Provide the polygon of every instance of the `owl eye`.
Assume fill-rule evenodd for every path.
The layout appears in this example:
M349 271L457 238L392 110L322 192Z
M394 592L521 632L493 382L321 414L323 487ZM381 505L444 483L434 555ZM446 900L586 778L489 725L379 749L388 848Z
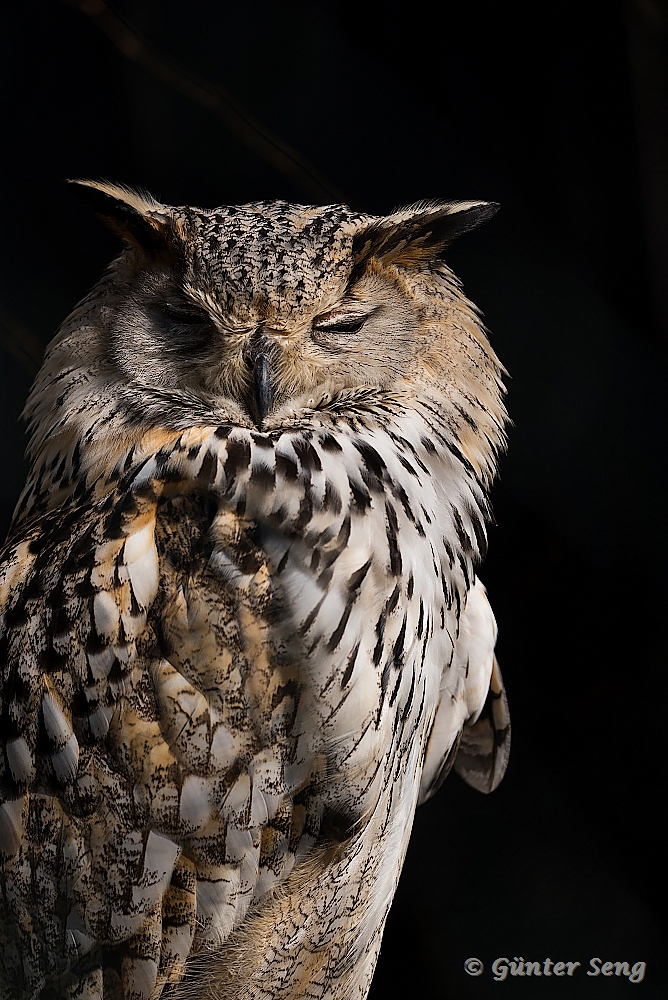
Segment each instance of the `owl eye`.
M178 301L162 299L152 306L153 323L162 336L167 338L167 343L171 344L176 333L180 342L186 341L190 350L203 350L208 346L215 333L215 327L208 313L203 309L185 300Z
M156 333L170 351L185 349L189 352L194 352L193 357L207 352L215 338L216 328L209 314L203 309L185 300L167 300L163 299L153 303L151 309L153 325Z
M211 319L208 313L204 310L185 302L181 303L175 303L166 301L161 303L160 308L165 315L174 325L194 327L211 326Z
M361 315L337 312L330 312L322 315L316 318L313 323L314 330L321 332L332 334L340 334L353 335L360 332L369 317L368 314Z

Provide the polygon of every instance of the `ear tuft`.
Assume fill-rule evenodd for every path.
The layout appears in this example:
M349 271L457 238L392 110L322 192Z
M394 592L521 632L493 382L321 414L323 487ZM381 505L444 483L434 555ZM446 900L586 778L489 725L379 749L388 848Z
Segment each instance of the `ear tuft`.
M173 255L176 244L176 231L169 207L160 203L149 194L107 181L96 181L85 179L74 179L67 182L77 185L78 196L115 232L127 243L142 250L152 256Z
M457 237L475 228L496 214L500 206L493 202L470 201L466 202L422 202L397 210L390 215L378 220L356 235L353 245L356 269L372 258L406 267L420 267L440 258L445 248Z

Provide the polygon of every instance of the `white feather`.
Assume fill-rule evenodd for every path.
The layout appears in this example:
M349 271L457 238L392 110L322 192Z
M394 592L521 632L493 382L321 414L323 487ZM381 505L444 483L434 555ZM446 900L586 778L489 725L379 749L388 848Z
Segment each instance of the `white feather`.
M94 596L93 607L93 611L95 626L98 634L111 640L115 639L117 634L120 615L118 607L112 595L105 591L100 591Z
M111 646L107 646L100 651L95 653L89 652L87 655L88 661L93 677L97 680L105 680L116 659L114 650Z
M220 867L206 867L197 873L197 921L202 929L204 943L211 945L219 944L228 936L234 925L240 876L238 866L227 865Z
M9 766L15 781L19 783L30 783L34 780L35 774L34 759L26 741L23 737L9 739L6 744L5 750Z
M179 811L180 821L185 833L192 834L204 826L208 821L211 814L210 791L210 780L194 775L188 775L184 780L181 791Z
M79 762L79 745L76 736L72 733L64 747L52 755L51 759L53 768L56 775L60 781L67 784L73 781L77 774Z
M8 800L0 804L0 854L11 857L17 852L23 835L27 818L27 796L20 796L19 798Z
M142 555L134 561L126 564L129 577L136 600L142 609L148 608L154 599L157 592L159 580L159 569L157 551L153 544L146 548Z

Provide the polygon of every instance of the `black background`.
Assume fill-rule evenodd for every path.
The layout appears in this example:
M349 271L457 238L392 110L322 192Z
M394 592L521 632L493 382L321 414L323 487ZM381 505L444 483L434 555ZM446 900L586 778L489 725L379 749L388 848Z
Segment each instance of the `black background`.
M666 688L663 527L665 338L668 322L665 267L668 262L667 6L660 0L543 3L415 1L410 4L265 0L234 4L212 0L127 0L112 7L126 22L110 19L99 0L72 4L28 1L3 7L0 41L1 129L0 385L4 458L0 513L5 530L23 477L23 429L16 423L45 342L115 254L116 243L72 196L65 177L103 177L144 187L166 202L209 206L275 197L322 203L339 199L378 214L426 196L501 201L502 211L488 226L453 246L449 259L492 330L493 344L510 373L508 403L514 425L493 498L497 520L484 573L500 626L499 649L513 714L513 746L508 776L492 797L480 796L452 777L435 799L418 811L407 860L386 933L371 997L565 996L598 999L635 993L658 998L665 988L664 907ZM581 961L592 958L649 963L644 983L586 977L584 967L569 979L468 978L462 964L470 956Z

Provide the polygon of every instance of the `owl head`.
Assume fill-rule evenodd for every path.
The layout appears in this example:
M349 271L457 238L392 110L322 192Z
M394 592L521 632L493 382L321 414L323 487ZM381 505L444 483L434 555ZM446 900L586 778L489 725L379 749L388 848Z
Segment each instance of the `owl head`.
M114 270L120 295L105 310L103 324L108 362L127 380L145 391L183 392L213 406L221 398L234 401L246 417L259 426L280 417L283 407L323 405L346 389L388 390L429 371L431 377L453 380L457 315L463 304L458 285L442 261L445 248L457 236L491 217L499 206L482 202L422 202L380 218L356 214L345 206L309 207L277 201L206 210L190 207L171 207L117 185L84 181L85 188L100 213L129 246Z
M421 202L382 217L359 214L342 205L311 207L276 201L207 209L168 206L145 194L106 182L78 181L82 193L125 243L125 249L100 282L67 319L50 346L26 409L32 432L33 478L67 456L67 468L81 458L93 469L142 433L224 421L269 432L312 419L335 420L371 406L409 409L416 398L437 409L454 428L459 444L486 478L493 468L493 453L502 442L504 417L499 365L476 312L443 259L450 241L494 215L498 205L482 202Z

